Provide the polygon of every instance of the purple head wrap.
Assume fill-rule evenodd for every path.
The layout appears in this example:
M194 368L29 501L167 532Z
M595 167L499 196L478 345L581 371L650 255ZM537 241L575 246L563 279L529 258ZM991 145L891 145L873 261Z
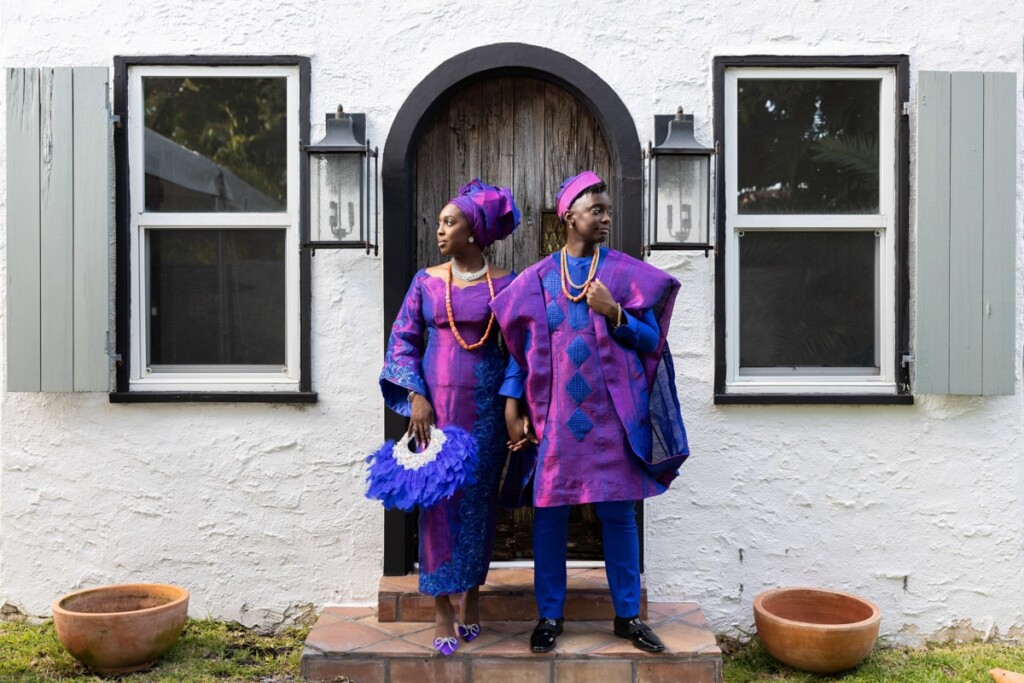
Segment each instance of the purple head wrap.
M561 185L560 189L556 197L556 209L559 221L565 223L565 212L569 209L572 204L586 188L602 183L604 181L594 172L589 170L583 172L578 175L567 178Z
M458 196L451 199L450 203L458 207L466 217L478 244L483 248L511 234L520 222L520 212L513 199L511 189L487 185L478 179L474 179L469 183L460 187Z

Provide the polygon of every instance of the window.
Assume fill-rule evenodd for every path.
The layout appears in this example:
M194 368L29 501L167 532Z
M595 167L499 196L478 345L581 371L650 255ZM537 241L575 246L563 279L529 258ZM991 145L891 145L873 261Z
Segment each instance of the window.
M718 229L719 311L724 307L724 324L717 320L720 365L715 388L720 398L732 396L894 396L904 380L896 349L905 348L901 332L902 289L905 209L900 203L900 130L897 64L872 66L768 64L750 65L750 60L723 58L717 60L719 140L721 144Z
M127 220L119 215L119 256L127 243L128 283L119 283L119 301L127 292L128 306L119 306L119 327L126 326L127 367L118 374L118 392L173 392L187 395L239 392L276 394L308 392L309 380L301 371L307 329L300 329L300 320L308 320L308 302L300 301L300 271L305 271L299 236L302 205L300 140L304 133L301 101L308 86L308 62L291 58L268 63L157 63L153 60L119 61L126 107L126 171L119 169L119 197L127 183Z

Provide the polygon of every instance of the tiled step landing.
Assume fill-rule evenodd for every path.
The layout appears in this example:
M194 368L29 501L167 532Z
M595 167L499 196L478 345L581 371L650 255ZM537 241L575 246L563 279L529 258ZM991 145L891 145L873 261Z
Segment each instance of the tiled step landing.
M667 652L654 654L638 651L626 640L613 636L612 620L614 614L603 569L569 569L565 629L552 653L536 654L529 651L529 637L536 622L532 569L490 570L487 585L481 588L482 634L471 643L461 642L453 657L444 657L433 650L433 598L418 595L416 575L381 578L378 608L326 608L306 639L301 666L305 681L347 680L361 683L722 683L722 658L713 633L696 603L647 603L646 587L642 589L641 615L666 643Z
M480 603L482 621L537 621L537 611L533 591L533 569L493 569L488 573L487 584L481 587ZM608 588L604 568L569 568L567 574L567 595L564 615L568 621L612 620L615 615ZM377 616L380 622L434 622L433 597L421 595L418 591L418 576L413 574L399 577L382 577L379 584ZM647 587L641 583L641 618L647 619Z
M568 621L554 651L543 655L530 652L528 642L535 621L507 621L485 622L483 633L471 643L460 642L458 651L451 657L443 657L432 650L433 625L422 622L381 622L372 608L326 608L306 640L301 667L305 681L349 680L355 683L722 683L722 656L708 624L696 603L654 603L649 606L647 620L666 644L667 652L656 654L639 652L627 641L614 636L611 621Z

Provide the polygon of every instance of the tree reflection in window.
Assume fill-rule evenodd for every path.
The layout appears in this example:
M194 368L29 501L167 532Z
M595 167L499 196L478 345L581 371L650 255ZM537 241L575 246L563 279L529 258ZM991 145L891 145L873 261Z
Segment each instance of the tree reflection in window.
M144 77L143 82L145 124L146 210L164 212L211 212L228 211L283 212L287 203L287 95L286 78L225 77Z
M879 116L880 80L822 79L743 79L738 81L737 143L738 213L743 214L871 214L879 212Z

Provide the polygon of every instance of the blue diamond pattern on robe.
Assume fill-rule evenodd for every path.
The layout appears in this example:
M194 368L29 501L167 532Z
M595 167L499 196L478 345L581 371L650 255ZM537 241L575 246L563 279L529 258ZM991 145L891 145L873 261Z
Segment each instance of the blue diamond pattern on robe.
M569 418L567 425L579 442L582 441L593 427L591 420L578 407Z
M593 390L580 373L577 371L568 382L565 388L574 401L579 406Z
M549 332L553 332L565 318L565 314L556 302L552 301L547 307L546 310Z
M567 354L578 369L586 359L591 355L591 351L586 343L580 336L576 336L567 348Z
M552 270L545 275L542 281L543 287L551 298L557 297L562 292L561 283L561 277L560 272Z

